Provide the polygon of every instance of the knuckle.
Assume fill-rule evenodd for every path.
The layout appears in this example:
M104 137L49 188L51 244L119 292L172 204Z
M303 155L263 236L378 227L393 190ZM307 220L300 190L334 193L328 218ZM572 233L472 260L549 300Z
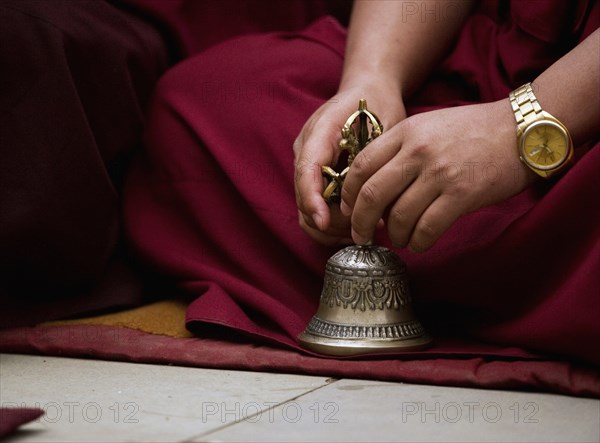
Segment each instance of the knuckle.
M387 229L388 229L388 235L392 243L396 246L405 246L408 239L408 234L410 231L410 221L406 213L402 209L394 207L390 212Z
M295 179L296 181L301 179L305 172L306 168L306 160L301 159L297 159L295 163L295 167L294 171L295 175Z
M460 208L474 188L472 185L463 181L457 181L449 184L452 186L447 186L446 190L446 194L454 199Z
M295 159L297 159L302 149L303 143L301 136L299 136L294 140L293 145L293 150L295 157Z
M406 226L409 221L405 211L399 207L393 207L390 212L389 219L389 223L390 227L398 228L399 227Z
M352 163L352 168L354 172L360 175L367 173L371 169L372 159L367 150L363 150L357 155Z
M456 186L460 186L462 173L460 166L456 162L452 161L444 160L440 165L440 170L443 180L447 182L455 185Z
M301 159L296 164L294 173L295 183L302 182L307 182L315 180L321 181L320 169L318 165L307 160Z
M366 205L370 207L375 206L379 203L380 199L379 193L376 185L371 182L366 182L361 189L359 196Z
M417 230L420 234L426 238L433 238L437 236L440 230L432 222L424 218L420 220L417 226Z
M431 149L429 145L425 143L418 143L410 146L410 157L414 159L425 159L429 158L430 152Z
M440 231L438 227L432 222L426 219L421 219L417 224L414 231L413 237L415 244L421 248L425 247L432 244L440 236Z

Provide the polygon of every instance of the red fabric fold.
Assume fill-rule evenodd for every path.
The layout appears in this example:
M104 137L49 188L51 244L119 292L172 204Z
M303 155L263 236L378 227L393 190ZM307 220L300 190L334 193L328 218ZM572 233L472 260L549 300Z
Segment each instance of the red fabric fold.
M164 44L158 31L138 17L126 13L105 1L89 0L71 1L3 0L0 4L0 90L0 299L0 326L32 324L41 319L136 303L141 299L140 280L124 258L120 241L120 186L129 157L140 143L146 105L154 84L168 65Z
M4 437L14 432L22 425L37 419L44 414L43 410L36 408L3 407L0 407L0 438Z
M144 14L160 24L162 29L166 30L165 37L174 47L177 54L184 58L235 36L262 32L281 31L299 31L309 23L324 15L332 15L345 24L348 20L352 3L345 0L287 0L283 2L275 0L141 0L117 0L133 9L139 14Z
M50 355L129 361L141 363L170 364L195 367L303 374L342 378L356 378L398 382L469 387L488 389L529 390L587 397L600 397L600 374L593 368L564 361L549 360L514 348L501 348L484 344L446 339L437 343L435 352L429 355L407 354L403 357L383 357L375 359L341 359L323 358L241 339L235 341L216 338L175 338L150 334L125 328L102 326L77 325L15 329L0 331L0 352L35 353Z

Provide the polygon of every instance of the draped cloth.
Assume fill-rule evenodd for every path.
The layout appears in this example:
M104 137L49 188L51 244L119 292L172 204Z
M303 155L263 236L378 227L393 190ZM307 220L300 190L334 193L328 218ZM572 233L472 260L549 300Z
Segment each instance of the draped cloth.
M37 419L44 414L44 410L37 408L20 408L16 407L5 407L7 406L0 407L0 439L15 431L19 426Z
M343 1L297 0L286 2L259 0L77 0L1 0L0 8L0 157L0 328L140 303L149 291L143 285L155 285L147 275L141 278L134 260L122 247L121 214L121 183L132 153L139 148L147 101L155 83L168 66L195 52L236 35L269 30L298 29L325 13L335 13L343 18L348 10Z
M302 31L254 34L233 38L198 53L170 70L159 82L152 100L144 137L145 149L129 172L124 195L124 219L128 239L138 255L155 270L173 277L181 289L194 299L187 311L187 326L195 331L217 324L263 340L298 349L296 338L316 311L327 258L336 251L311 241L299 226L295 201L292 143L310 114L335 94L342 67L346 30L333 19L325 16ZM463 216L429 251L419 254L396 250L408 266L411 287L420 319L440 342L422 355L439 353L444 337L457 337L466 344L480 342L497 345L502 358L519 358L518 346L528 352L600 365L600 295L600 208L596 200L600 190L600 145L597 140L577 148L577 164L555 181L537 184L509 200ZM507 98L509 91L532 79L599 27L600 13L598 3L522 2L486 2L467 20L451 52L408 103L409 114L433 109ZM492 178L501 173L491 164L481 169ZM383 236L378 242L388 246Z
M140 302L141 284L124 260L118 246L120 235L120 185L129 158L140 142L147 100L158 77L167 67L167 54L161 34L146 21L103 1L89 0L70 1L2 0L0 6L0 149L0 326L29 323L52 317L68 316L78 312Z

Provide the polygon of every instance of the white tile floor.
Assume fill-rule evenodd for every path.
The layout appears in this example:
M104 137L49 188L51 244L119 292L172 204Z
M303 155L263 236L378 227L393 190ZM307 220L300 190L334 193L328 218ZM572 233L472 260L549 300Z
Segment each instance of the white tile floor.
M8 440L17 442L122 441L310 441L505 442L600 442L600 401L554 395L441 387L307 376L188 368L48 357L2 354L0 358L0 403L4 406L40 406L47 412L44 417L23 427Z

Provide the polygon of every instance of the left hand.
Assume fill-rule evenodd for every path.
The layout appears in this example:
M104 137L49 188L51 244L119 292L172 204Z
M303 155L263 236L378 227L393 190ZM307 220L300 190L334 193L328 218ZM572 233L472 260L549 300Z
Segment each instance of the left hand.
M407 116L400 92L389 79L369 75L366 80L359 76L352 82L347 80L343 89L319 108L307 121L294 143L295 190L300 226L313 239L327 246L340 246L352 243L350 235L350 218L341 213L338 205L329 205L321 195L327 184L320 171L323 165L335 166L339 157L340 122L344 122L355 110L360 98L368 96L370 106L378 110L383 125L392 126Z
M398 247L407 247L419 252L427 250L462 215L482 207L504 200L526 188L537 176L519 160L516 141L516 123L508 99L492 103L449 108L415 115L400 122L368 145L354 160L342 189L342 214L351 215L352 237L357 244L363 244L372 239L378 222L388 207L387 230L392 243Z

